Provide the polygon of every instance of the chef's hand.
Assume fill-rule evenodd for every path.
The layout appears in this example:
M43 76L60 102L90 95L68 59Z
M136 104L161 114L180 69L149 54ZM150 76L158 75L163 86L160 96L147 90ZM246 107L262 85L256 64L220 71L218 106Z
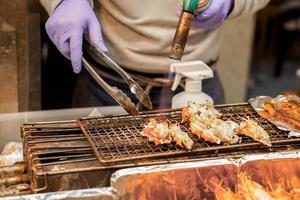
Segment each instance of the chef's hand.
M193 27L204 29L212 29L217 27L220 26L228 15L233 5L233 0L211 0L211 2L209 6L203 11L198 14L196 14L195 18L193 21Z
M92 43L103 51L108 51L104 44L99 21L97 19L89 1L90 0L63 0L55 10L46 23L46 30L49 36L52 41L63 55L69 59L70 59L75 73L79 73L81 70L82 48L83 37L83 33L88 32L89 38Z

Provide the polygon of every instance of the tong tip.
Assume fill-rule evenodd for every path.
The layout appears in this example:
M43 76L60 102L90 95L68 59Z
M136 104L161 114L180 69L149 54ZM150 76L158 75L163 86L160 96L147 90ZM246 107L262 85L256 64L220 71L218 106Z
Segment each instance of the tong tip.
M152 110L153 108L151 100L147 93L137 84L135 82L131 82L131 85L130 89L133 94L135 94L135 95L141 104L147 108L147 109Z

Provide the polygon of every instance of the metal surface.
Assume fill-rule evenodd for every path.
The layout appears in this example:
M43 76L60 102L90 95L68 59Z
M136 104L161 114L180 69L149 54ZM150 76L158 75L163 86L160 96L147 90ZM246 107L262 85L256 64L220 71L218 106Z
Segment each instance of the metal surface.
M25 164L22 162L18 162L11 166L8 166L0 167L0 178L4 177L17 175L19 174L23 174L25 171Z
M189 32L193 19L193 14L185 11L184 10L181 14L176 32L171 46L171 52L169 56L172 59L177 60L181 60L181 59L183 55L186 43L188 38Z
M10 187L0 188L0 196L2 200L2 197L11 196L16 196L30 194L30 186L27 184L17 184L19 185L14 185Z
M106 83L97 73L85 58L83 56L82 61L83 65L88 72L99 85L102 88L118 103L130 114L133 115L138 115L139 112L135 105L127 95L121 90L116 87L113 87Z
M9 177L3 178L0 179L0 188L1 186L8 187L13 185L17 185L23 183L27 183L29 182L29 178L28 177L25 173L25 175L21 174L23 175Z
M163 158L175 156L189 156L203 154L212 155L217 151L222 152L236 152L245 151L249 148L254 148L263 147L263 145L247 137L242 137L242 143L231 145L219 145L211 144L190 133L189 129L187 124L181 125L182 130L188 133L195 143L193 149L189 152L174 144L175 143L164 145L156 145L140 134L144 127L144 124L147 124L150 118L162 119L166 119L173 123L181 121L181 110L167 110L165 111L159 111L142 113L138 116L129 116L125 115L112 117L94 118L86 118L78 120L78 123L93 148L96 155L101 163L111 163L123 161L130 161L145 158L154 158L161 157ZM271 139L272 145L293 144L300 142L300 138L296 139L288 138L288 132L279 130L272 124L259 116L253 108L248 104L238 104L236 105L230 105L218 106L216 107L223 115L222 119L227 120L231 120L239 122L248 117L254 120L268 132Z
M58 122L40 122L23 124L21 128L21 136L23 137L24 153L24 160L26 165L28 177L30 178L30 190L34 193L61 191L76 189L82 189L96 187L105 187L109 186L111 175L117 170L131 167L190 162L215 159L220 157L225 158L238 158L246 154L260 153L267 151L284 151L296 149L300 149L299 145L295 144L291 145L277 145L267 149L265 146L256 146L247 148L241 147L238 152L236 149L222 149L200 154L195 154L181 155L173 157L150 158L146 158L115 163L105 164L100 163L94 153L89 143L75 121L60 121ZM17 168L17 171L21 171L25 168ZM14 171L9 174L16 174ZM1 170L7 172L7 167L6 170Z
M299 152L294 152L284 153L271 153L246 156L236 159L216 159L208 161L193 162L156 166L150 166L126 169L120 170L113 174L111 178L111 186L115 189L117 199L211 199L248 199L246 198L234 198L230 195L230 191L234 193L242 189L238 187L245 174L253 180L246 186L248 193L247 197L251 199L299 199L300 196L292 198L285 198L274 192L272 198L267 198L266 194L273 190L281 191L283 194L292 193L299 193L299 189L300 180L299 171L300 157ZM216 198L217 193L223 191L228 194L222 197ZM260 198L251 198L250 192L260 196Z
M28 175L25 172L25 165L23 162L19 162L11 166L0 167L0 197L15 195L27 194L30 193L30 187L28 183L29 181Z
M112 69L122 77L128 85L130 89L131 93L133 93L142 105L151 110L152 108L152 104L149 96L124 70L107 55L102 51L91 44L87 38L85 38L83 47L84 51L85 52L97 62L99 63L104 62Z
M184 1L183 6L183 10L180 16L176 31L171 47L171 52L169 56L172 59L177 60L181 60L181 59L183 55L184 51L187 41L189 33L192 23L194 16L195 8L190 7L193 2L188 1ZM198 5L197 9L198 13L206 9L210 2L210 0L201 0Z
M19 196L23 194L18 194L18 196L12 197L8 197L1 199L4 200L20 200L18 199L27 200L70 200L70 199L74 200L78 199L79 200L112 200L114 199L113 194L113 189L111 188L95 188L91 189L75 190L60 192L54 192L50 193L36 194L27 195Z
M248 101L251 105L258 113L262 111L264 111L264 105L265 103L282 102L294 101L299 103L300 105L300 97L294 95L288 96L280 95L274 98L273 98L269 96L260 96L249 99ZM300 137L300 130L298 130L290 125L282 121L270 120L270 122L274 124L281 130L290 132L289 135L291 137Z
M88 188L102 186L100 187L108 186L111 171L106 171L104 166L99 165L90 146L74 121L69 121L65 122L32 123L25 124L21 127L24 149L24 157L31 184L30 185L31 191L35 193L40 192L49 192Z

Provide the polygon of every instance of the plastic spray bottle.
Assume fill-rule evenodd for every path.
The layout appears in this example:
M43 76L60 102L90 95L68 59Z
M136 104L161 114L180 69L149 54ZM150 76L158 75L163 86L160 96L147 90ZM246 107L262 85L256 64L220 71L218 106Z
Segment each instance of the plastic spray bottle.
M208 95L202 91L202 80L204 79L213 78L213 72L204 62L200 61L189 61L187 62L182 62L172 63L170 67L171 72L175 73L175 79L172 87L172 91L176 90L180 83L182 78L186 78L185 83L185 91L182 92L176 95L172 98L172 108L181 108L185 106L190 102L199 103L203 103L208 102L213 103L213 99Z

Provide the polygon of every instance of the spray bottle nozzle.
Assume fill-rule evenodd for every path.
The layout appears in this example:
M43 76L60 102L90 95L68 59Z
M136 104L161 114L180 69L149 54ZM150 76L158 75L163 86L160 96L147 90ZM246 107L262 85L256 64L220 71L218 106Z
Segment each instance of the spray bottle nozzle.
M172 63L170 66L170 71L176 73L174 82L172 86L172 91L175 91L178 86L180 83L182 78L185 77L194 80L198 81L197 80L201 82L204 79L211 78L214 76L212 71L209 66L207 66L204 62L200 61L189 61L185 62L180 62Z

